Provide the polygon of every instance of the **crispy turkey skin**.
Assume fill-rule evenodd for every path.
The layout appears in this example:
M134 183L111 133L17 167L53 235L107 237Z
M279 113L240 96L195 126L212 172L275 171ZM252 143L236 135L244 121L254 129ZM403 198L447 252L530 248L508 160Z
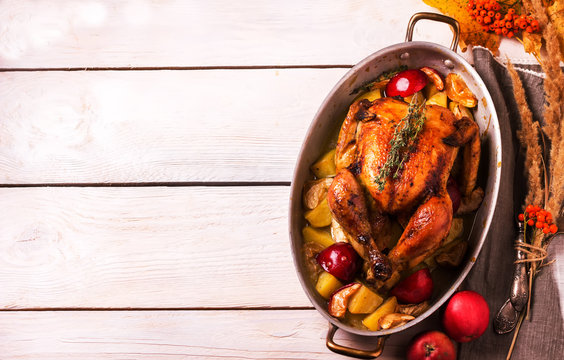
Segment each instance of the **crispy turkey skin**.
M453 215L451 200L446 190L447 181L460 147L464 147L463 154L463 179L461 179L463 196L470 196L475 187L480 153L479 129L475 122L465 117L457 119L451 111L443 107L432 105L425 106L425 120L423 128L409 149L405 149L406 159L402 167L395 176L388 176L382 189L375 180L388 158L395 129L408 112L409 104L392 98L382 98L374 101L362 100L352 104L340 130L335 157L337 173L329 189L327 199L334 218L350 236L351 241L365 262L366 280L373 285L381 283L391 276L392 272L405 269L408 263L413 264L421 261L439 247L449 231ZM390 216L395 216L404 227L404 231L394 249L385 249L383 240L390 225ZM389 250L388 257L382 253Z

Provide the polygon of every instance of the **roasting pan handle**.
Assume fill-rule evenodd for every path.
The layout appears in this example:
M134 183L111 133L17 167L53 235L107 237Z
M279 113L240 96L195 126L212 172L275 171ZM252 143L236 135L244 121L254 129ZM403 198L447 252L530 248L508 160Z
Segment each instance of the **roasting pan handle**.
M387 336L377 337L377 344L375 350L365 350L357 349L341 345L335 343L333 339L338 327L330 323L330 327L327 335L326 344L329 349L333 352L352 357L363 359L373 359L379 357L382 353L385 343Z
M423 19L436 21L445 23L451 26L454 36L450 47L452 51L456 52L459 40L460 34L460 27L459 23L456 19L440 14L436 13L424 12L420 12L413 15L409 21L405 41L408 42L412 41L413 31L415 25L418 21Z

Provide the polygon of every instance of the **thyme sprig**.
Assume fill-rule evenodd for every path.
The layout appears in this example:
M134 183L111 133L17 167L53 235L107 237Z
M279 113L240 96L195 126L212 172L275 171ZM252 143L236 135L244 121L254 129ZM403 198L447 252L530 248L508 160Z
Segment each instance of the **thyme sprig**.
M375 82L378 82L391 79L394 76L400 72L401 72L408 69L409 68L405 65L400 65L398 67L388 71L386 71L382 73L376 78Z
M408 68L405 64L400 66L395 68L388 71L383 72L379 74L375 80L366 83L355 89L351 93L351 95L364 92L372 91L374 86L376 86L385 81L390 79L398 73L407 69ZM385 88L385 83L384 86Z
M410 154L413 150L419 134L423 128L425 120L425 102L418 103L417 96L413 96L410 103L406 116L401 119L395 126L394 132L390 141L390 149L386 161L375 178L375 182L378 186L379 191L383 191L387 177L393 173L393 179L397 179L405 163L408 159Z

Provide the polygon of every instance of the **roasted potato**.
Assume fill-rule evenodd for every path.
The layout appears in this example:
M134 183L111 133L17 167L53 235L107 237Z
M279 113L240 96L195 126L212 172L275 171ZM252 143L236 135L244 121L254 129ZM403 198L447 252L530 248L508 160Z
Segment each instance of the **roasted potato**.
M317 161L311 166L311 169L317 178L323 178L332 176L336 175L335 154L335 148L325 154Z

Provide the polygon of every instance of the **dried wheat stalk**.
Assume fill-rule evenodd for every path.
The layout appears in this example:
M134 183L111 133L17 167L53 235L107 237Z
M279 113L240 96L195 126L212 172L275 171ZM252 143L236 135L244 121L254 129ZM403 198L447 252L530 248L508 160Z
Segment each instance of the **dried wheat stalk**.
M543 150L540 144L540 140L539 127L535 125L532 114L529 108L522 83L512 63L508 60L508 69L512 81L515 98L521 118L521 127L517 132L517 136L525 153L525 168L527 180L528 192L525 200L525 204L539 204L543 203L544 193L544 187L542 182L543 174Z
M560 67L560 46L556 29L548 17L541 0L523 0L523 5L539 22L542 32L542 37L546 46L546 54L542 54L540 64L546 75L544 83L545 98L546 102L544 112L544 124L541 129L551 141L549 170L550 168L550 178L548 189L549 193L548 202L543 206L557 218L562 217L564 202L564 159L564 127L562 123L564 112L564 75Z

